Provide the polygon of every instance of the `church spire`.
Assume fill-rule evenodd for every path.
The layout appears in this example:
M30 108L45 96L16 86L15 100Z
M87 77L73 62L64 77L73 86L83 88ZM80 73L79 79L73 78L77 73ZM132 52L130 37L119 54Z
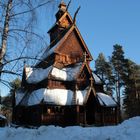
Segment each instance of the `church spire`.
M63 0L61 0L61 1L58 7L60 8L58 9L64 12L66 11L67 7L67 6L64 2Z
M67 10L67 6L64 2L63 0L61 0L61 1L58 7L59 9L59 10L56 14L56 21L58 21L66 11Z

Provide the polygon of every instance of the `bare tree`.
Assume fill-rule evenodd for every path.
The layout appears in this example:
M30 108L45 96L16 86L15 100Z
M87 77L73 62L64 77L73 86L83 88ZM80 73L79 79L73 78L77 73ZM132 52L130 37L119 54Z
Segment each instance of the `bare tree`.
M46 44L46 42L39 29L37 25L37 21L38 21L40 16L46 12L46 9L48 9L56 4L57 0L6 0L0 1L0 38L1 36L0 45L0 82L2 82L1 74L3 73L7 73L13 75L20 75L21 71L20 71L23 64L18 62L23 59L32 60L38 60L38 52L42 50ZM3 81L5 84L5 79Z

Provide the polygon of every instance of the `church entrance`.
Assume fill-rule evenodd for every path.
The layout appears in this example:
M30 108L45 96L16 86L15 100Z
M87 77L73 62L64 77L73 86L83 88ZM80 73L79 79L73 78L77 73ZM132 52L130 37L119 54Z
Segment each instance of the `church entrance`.
M95 123L95 108L96 102L95 97L93 93L93 92L92 90L87 101L86 106L86 121L88 125L91 125Z

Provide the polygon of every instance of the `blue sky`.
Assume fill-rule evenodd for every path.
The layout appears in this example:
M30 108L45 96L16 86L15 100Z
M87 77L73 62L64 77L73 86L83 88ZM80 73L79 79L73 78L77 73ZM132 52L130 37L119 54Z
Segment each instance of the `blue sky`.
M77 16L76 24L80 31L94 59L95 60L101 51L106 57L110 56L113 50L113 46L114 44L118 44L122 45L125 53L125 56L138 64L140 64L140 0L72 0L72 2L69 8L69 11L73 18L73 16L78 7L81 6L81 8ZM54 24L55 20L55 14L58 10L57 6L51 7L50 5L50 10L48 9L46 13L44 13L40 12L40 21L42 21L43 22L39 22L38 27L40 29L40 33L44 34L47 40L49 40L49 36L47 36L47 32L52 25ZM7 93L8 89L0 85L2 90L1 93ZM94 60L91 65L93 69L94 67ZM67 3L68 3L69 0L63 0ZM44 14L45 16L47 18L44 18Z
M106 57L110 56L113 50L113 45L117 43L118 44L122 45L124 50L125 54L126 57L131 59L138 64L140 64L140 1L138 0L72 0L72 2L69 10L72 14L72 16L80 4L81 8L77 17L77 25L86 43L94 58L95 59L96 59L99 53L102 52L104 53Z
M118 44L122 45L125 53L125 56L138 64L140 64L140 59L139 55L140 51L140 0L85 0L72 0L71 4L69 8L69 13L70 13L72 17L79 6L81 6L81 8L77 16L76 24L80 31L88 47L91 52L94 59L95 60L100 52L104 53L106 57L111 56L111 54L113 50L113 45ZM51 8L51 10L46 13L45 12L46 20L42 20L42 24L39 25L44 29L39 31L46 33L45 34L47 39L50 36L47 36L47 31L55 22L55 13L57 12L58 8L56 5L55 7ZM63 0L66 4L70 1L68 0ZM42 18L43 16L39 17Z

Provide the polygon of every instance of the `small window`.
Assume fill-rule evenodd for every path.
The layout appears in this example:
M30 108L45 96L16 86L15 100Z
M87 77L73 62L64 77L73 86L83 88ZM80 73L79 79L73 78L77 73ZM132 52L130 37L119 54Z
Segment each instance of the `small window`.
M49 107L47 110L48 115L49 114L51 113L51 109Z

